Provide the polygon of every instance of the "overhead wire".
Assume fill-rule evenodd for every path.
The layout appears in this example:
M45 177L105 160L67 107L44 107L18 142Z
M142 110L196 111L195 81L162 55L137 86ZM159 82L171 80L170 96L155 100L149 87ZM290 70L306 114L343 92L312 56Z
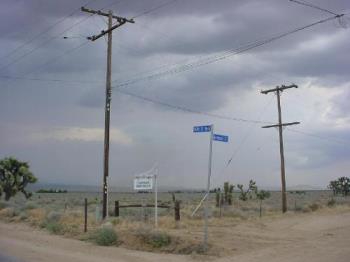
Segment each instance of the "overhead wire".
M180 65L174 68L137 78L133 79L127 80L117 85L116 87L122 87L137 83L142 81L149 80L157 79L166 76L180 73L188 71L199 67L217 62L228 58L248 51L267 44L288 36L316 25L321 24L338 18L342 15L336 15L312 23L277 35L260 41L255 41L247 44L243 46L225 51L218 55L210 56L203 59L195 60L192 62L186 64Z
M296 133L298 133L307 136L312 137L323 140L326 140L330 142L333 142L341 144L345 146L345 145L343 144L347 144L346 146L349 145L349 141L344 140L331 137L320 136L312 133L307 132L294 129L293 129L286 127L286 130Z
M13 65L30 55L38 50L49 43L53 41L57 37L52 37L47 40L43 42L39 45L32 49L28 52L18 57L11 62L1 67L0 68L0 72L9 67ZM59 33L61 36L65 33L72 29L74 27L82 23L94 15L92 14L87 17L85 17L72 25Z
M17 63L38 50L49 43L56 39L60 36L62 36L73 28L83 23L95 15L96 14L89 14L88 16L81 19L74 23L70 26L66 28L62 31L54 36L42 42L34 48L27 52L16 58L10 62L0 67L0 72L9 67ZM72 13L60 20L39 34L39 36L40 36L46 33L59 24L60 24L80 10L80 8L76 9L72 12ZM114 5L123 0L117 0L112 3L105 6L100 9L101 10ZM38 37L38 36L32 38L33 40L24 43L21 47L16 50L18 50L31 43L34 39ZM96 0L89 0L84 6L84 7L93 2L98 1Z
M78 8L74 10L66 16L58 20L54 23L42 31L35 35L31 38L26 41L11 51L0 58L2 60L10 56L18 51L24 47L28 45L38 38L45 34L58 25L62 23L66 20L71 17L79 11L80 11L80 8ZM98 0L89 0L83 5L84 7Z
M162 4L155 6L147 10L143 11L140 13L132 17L132 19L138 18L142 16L147 15L157 10L162 8L175 2L179 0L171 0L169 1L163 2Z
M176 110L194 114L197 114L211 117L226 120L242 122L250 123L254 123L256 124L260 123L267 124L265 123L271 124L271 122L260 121L256 120L240 118L225 116L217 114L204 112L202 111L196 110L186 107L173 104L162 101L132 93L118 88L119 89L115 89L116 92L141 100L151 103L174 109Z
M327 9L320 7L308 2L304 1L293 0L289 0L289 1L302 5L306 6L323 11L330 14L335 15L340 15L338 14L333 12Z
M41 69L46 67L46 66L59 60L68 54L72 53L72 52L77 50L88 44L90 42L89 40L85 40L84 42L79 45L67 50L58 56L50 60L36 68L19 76L0 76L0 78L4 78L10 80L21 79L25 79L24 76L28 75L41 70ZM17 59L12 63L11 64L15 63L29 55L33 53L41 47L58 37L56 36L50 38L39 46L38 46L30 51L30 52L23 55ZM76 26L86 21L90 18L94 16L96 14L91 14L88 16L83 18L64 30L58 34L62 35L70 30ZM106 5L99 9L100 10L110 7L124 0L118 0ZM97 0L90 0L84 6L88 5L88 4L93 2ZM33 77L32 79L28 78L28 80L33 80ZM52 80L57 82L57 79ZM5 67L10 66L9 64ZM52 81L48 79L47 81ZM1 72L2 68L0 68Z

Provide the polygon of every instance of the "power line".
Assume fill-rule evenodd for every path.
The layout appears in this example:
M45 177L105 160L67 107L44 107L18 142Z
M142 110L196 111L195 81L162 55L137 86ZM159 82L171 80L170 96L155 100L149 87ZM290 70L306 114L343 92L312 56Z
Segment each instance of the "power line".
M225 120L242 122L259 124L260 123L270 123L272 122L268 122L256 120L246 119L242 118L230 117L217 114L209 113L197 110L192 109L185 107L172 104L158 100L153 99L148 97L138 95L118 88L115 91L122 94L126 95L151 103L158 105L164 106L170 108L180 111L186 112L189 113L202 115L211 117Z
M286 128L286 130L297 133L307 136L317 138L322 140L326 140L330 142L335 142L344 145L344 143L347 144L349 144L349 142L345 140L339 139L334 138L330 137L321 136L307 132L302 131L289 128Z
M340 15L329 10L315 5L311 3L305 1L289 0L289 1L302 5L306 6L326 12L333 15Z
M96 14L91 14L90 16L82 18L75 23L74 23L70 26L62 31L58 34L54 36L43 42L28 52L20 56L13 60L9 63L5 65L0 68L0 72L7 68L20 61L38 50L42 47L46 45L64 34L69 31L73 28L82 23L86 21ZM42 35L46 33L59 24L60 24L70 17L74 15L76 12L81 10L81 8L75 10L70 14L57 22L42 32L38 35L35 36L28 41L26 42L17 49L17 51L30 43L36 39L37 37ZM100 10L102 10L105 8L115 5L116 3L121 1L122 0L117 0L112 3L101 8ZM93 2L98 1L96 0L89 0L84 6L84 7Z
M38 50L42 47L56 39L58 37L54 36L56 37L52 37L45 41L28 52L18 57L11 62L5 65L0 68L0 71L2 71L7 68L13 65L30 55ZM91 14L89 17L85 17L59 33L59 36L61 36L65 33L70 30L74 27L82 23L92 16Z
M137 83L142 81L149 80L157 79L166 76L188 71L204 65L206 65L220 61L228 58L248 51L267 44L283 38L298 32L306 29L338 18L344 15L336 15L331 17L317 21L313 23L285 32L264 40L252 42L240 47L222 52L221 54L207 57L202 59L178 66L174 68L137 78L128 80L122 83L117 85L116 87L122 87Z
M161 4L144 11L138 14L131 18L133 19L138 18L145 15L149 14L157 10L162 8L175 2L179 0L169 0L171 1L164 2Z
M50 64L56 62L65 56L83 47L89 43L89 41L87 40L85 41L79 45L65 51L65 52L58 56L50 60L43 64L39 67L26 73L21 75L22 76L9 77L11 76L0 76L0 77L4 78L8 78L9 81L18 79L28 79L24 77L25 76L41 70L41 69L46 67ZM40 81L60 82L68 82L68 80L53 79L33 78L27 78L29 79L27 80Z
M84 81L80 80L74 80L56 79L43 78L31 77L33 78L28 77L14 76L0 75L0 78L6 79L17 80L33 81L46 82L58 82L83 84L98 83L103 83L103 81L89 80ZM50 62L52 62L51 60Z
M64 53L48 61L40 66L40 67L23 74L20 76L0 76L2 78L6 78L10 80L27 79L22 76L24 76L39 71L43 68L52 63L57 61L66 55L71 53L81 48L90 42L86 41L81 44L77 46L65 51ZM32 78L28 78L28 80L37 81L61 82L79 82L77 81L69 81L57 79L46 79ZM79 24L83 23L84 22L96 14L91 14L91 15L85 18L80 20L67 29L63 31L60 35L68 31ZM104 10L103 9L114 5L123 0L117 0L112 3L105 6L100 9L100 10ZM44 43L45 44L46 44L55 38L57 38L57 36L53 37ZM33 50L30 51L30 54L36 51L38 47ZM90 3L97 0L91 0L87 4L83 5L85 6ZM29 54L25 54L25 56L29 55Z
M20 45L5 55L0 58L1 60L10 56L29 44L41 36L45 34L58 25L62 23L66 20L71 17L81 9L79 8L76 9L66 16L60 19L53 24L51 25L41 32L37 34ZM89 0L83 5L86 6L98 0Z

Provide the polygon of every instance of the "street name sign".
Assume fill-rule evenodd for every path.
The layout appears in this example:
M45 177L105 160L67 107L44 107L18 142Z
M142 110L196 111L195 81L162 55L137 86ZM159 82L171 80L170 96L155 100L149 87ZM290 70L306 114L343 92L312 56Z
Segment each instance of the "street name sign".
M228 138L229 140L228 136L225 135L213 134L213 140L223 142L228 142Z
M194 126L193 128L193 132L197 133L198 132L210 132L211 130L211 126L209 125L205 125L207 126Z

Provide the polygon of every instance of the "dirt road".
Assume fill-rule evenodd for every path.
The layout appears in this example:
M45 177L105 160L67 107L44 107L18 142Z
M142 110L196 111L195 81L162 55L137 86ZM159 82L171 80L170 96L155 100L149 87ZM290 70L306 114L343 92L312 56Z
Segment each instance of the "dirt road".
M232 247L232 253L225 253L224 257L217 258L201 256L189 256L162 254L158 254L136 251L113 247L99 247L92 244L49 234L22 224L14 224L0 223L0 257L11 257L15 261L34 262L46 261L55 262L61 261L68 262L73 261L80 262L100 261L98 262L121 261L165 261L169 262L186 261L197 261L206 260L223 262L228 261L251 262L263 261L276 262L302 262L346 262L350 261L350 212L329 212L322 211L314 213L294 215L288 214L278 218L244 222L232 228L229 234L225 228L226 234L221 239L225 244ZM216 234L221 234L219 229L212 228L212 238L216 238Z

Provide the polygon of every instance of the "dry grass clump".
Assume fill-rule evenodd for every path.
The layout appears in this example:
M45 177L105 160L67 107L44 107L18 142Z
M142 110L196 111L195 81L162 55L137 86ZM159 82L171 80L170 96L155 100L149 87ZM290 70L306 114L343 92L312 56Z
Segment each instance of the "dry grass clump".
M184 234L175 229L168 229L161 226L159 222L159 229L155 229L149 226L146 226L141 223L132 222L126 223L122 219L116 227L118 228L120 244L124 247L139 250L153 252L160 252L180 254L199 254L203 253L203 248L200 241L196 239L190 234ZM164 226L169 227L167 220ZM174 228L174 220L170 227Z
M171 236L164 231L153 230L149 228L139 228L135 233L136 237L140 239L141 241L147 245L149 245L154 248L161 248L167 246L171 243Z
M16 216L17 214L18 216L18 212L14 209L16 208L11 207L7 207L5 208L0 210L0 216L6 218L12 218Z

